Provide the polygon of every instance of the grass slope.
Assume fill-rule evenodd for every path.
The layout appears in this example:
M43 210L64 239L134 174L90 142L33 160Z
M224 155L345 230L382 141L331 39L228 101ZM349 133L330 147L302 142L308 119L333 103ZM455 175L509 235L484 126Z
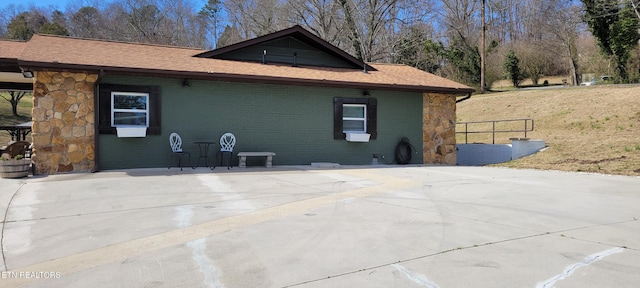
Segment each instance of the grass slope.
M532 117L535 122L535 130L528 133L527 138L544 139L549 148L539 153L513 161L496 165L509 167L591 172L609 174L632 175L640 176L640 86L595 86L591 87L573 87L538 90L522 90L475 96L457 105L457 113L458 121L472 121L510 119ZM509 143L509 137L523 137L523 133L511 134L506 133L496 135L496 143ZM491 135L476 134L471 142L491 143ZM458 135L458 143L464 143L464 136ZM518 126L523 126L521 121Z

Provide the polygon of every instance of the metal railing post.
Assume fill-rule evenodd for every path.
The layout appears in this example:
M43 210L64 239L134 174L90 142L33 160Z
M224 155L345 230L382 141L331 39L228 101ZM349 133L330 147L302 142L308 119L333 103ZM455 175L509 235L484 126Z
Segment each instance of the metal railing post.
M493 121L492 122L492 144L495 144L495 123L497 122Z
M534 119L530 119L532 123L531 128L530 132L531 131L534 131Z
M468 144L468 124L470 123L465 123L465 144Z
M465 144L468 144L468 135L474 133L481 134L492 133L492 144L495 144L495 133L508 133L523 132L526 139L529 131L534 131L535 120L530 118L524 118L522 119L493 120L480 121L466 122L457 122L456 125L460 125L464 124L464 132L455 130L456 135L463 133L465 134ZM496 123L503 122L514 122L518 121L524 121L524 130L506 128L503 130L496 130ZM492 124L492 129L490 130L469 131L469 124L476 124L489 123L490 121ZM528 121L532 122L531 123L531 127L529 127Z

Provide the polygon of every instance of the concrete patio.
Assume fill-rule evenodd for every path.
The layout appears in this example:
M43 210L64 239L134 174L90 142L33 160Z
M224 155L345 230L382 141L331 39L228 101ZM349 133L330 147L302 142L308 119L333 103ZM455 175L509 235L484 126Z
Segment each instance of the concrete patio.
M5 212L2 230L1 287L440 287L635 287L640 281L640 178L591 174L479 167L395 166L343 167L336 169L325 169L298 166L288 167L233 169L143 169L36 177L14 180L0 179L0 210Z

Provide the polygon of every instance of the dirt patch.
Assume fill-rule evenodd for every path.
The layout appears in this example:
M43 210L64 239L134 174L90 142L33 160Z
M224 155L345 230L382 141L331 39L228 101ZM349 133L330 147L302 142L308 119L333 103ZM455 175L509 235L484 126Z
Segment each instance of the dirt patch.
M574 159L568 159L553 163L551 164L564 164L568 163L589 164L600 164L605 162L616 161L622 160L628 158L625 156L621 156L619 157L606 159L594 160L581 160L573 158Z

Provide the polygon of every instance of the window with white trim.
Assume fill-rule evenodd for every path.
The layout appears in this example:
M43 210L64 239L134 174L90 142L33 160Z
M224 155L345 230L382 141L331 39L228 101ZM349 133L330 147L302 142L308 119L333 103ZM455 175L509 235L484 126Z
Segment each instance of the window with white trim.
M343 104L343 133L367 133L367 108L366 104Z
M149 93L119 92L113 91L115 92L111 92L111 126L115 127L140 126L149 127Z
M365 133L370 134L370 139L377 139L377 102L376 98L369 97L363 98L350 98L334 97L334 123L333 127L334 139L339 140L345 140L348 133L352 134L357 133Z

